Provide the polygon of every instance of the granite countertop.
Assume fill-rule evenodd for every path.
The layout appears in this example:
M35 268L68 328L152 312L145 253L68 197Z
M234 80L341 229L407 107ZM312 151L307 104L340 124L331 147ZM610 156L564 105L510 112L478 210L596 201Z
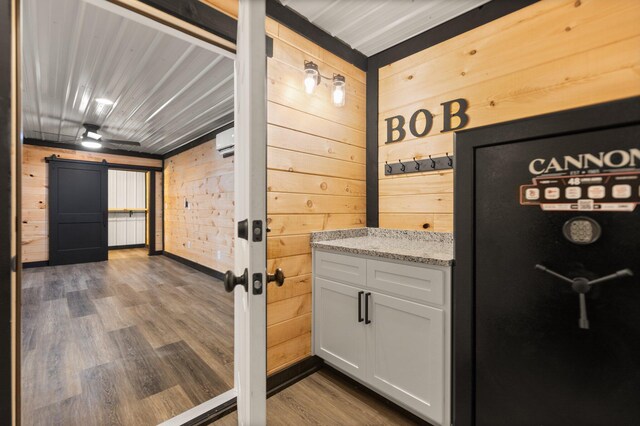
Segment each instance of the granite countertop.
M453 234L432 232L395 230L378 228L358 228L354 229L316 232L311 234L311 247L340 252L372 256L397 260L444 266L450 266L454 264L453 249Z

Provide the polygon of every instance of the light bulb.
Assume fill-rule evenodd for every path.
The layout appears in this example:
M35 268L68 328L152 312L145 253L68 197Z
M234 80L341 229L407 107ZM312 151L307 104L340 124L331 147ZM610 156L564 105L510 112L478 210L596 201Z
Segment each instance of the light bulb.
M313 94L315 88L319 83L319 72L318 68L316 64L310 61L305 61L304 66L304 82L305 90L307 94Z
M306 93L309 94L313 94L315 88L317 84L316 82L317 80L313 75L309 74L307 74L304 81L305 89Z
M344 76L340 75L334 75L333 80L332 100L334 105L338 107L341 107L345 105L345 80Z
M103 147L101 146L103 145L99 142L88 140L83 140L81 143L81 145L87 148L96 149Z

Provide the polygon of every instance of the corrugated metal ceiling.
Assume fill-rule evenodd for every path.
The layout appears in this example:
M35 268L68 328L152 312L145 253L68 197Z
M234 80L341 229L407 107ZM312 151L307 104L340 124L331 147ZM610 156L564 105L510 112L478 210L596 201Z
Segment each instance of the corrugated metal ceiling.
M485 3L490 0L279 0L282 4L291 8L325 31L342 40L353 48L369 56L373 55L464 13Z
M142 147L112 146L116 148L153 153L164 153L207 133L231 121L234 103L233 61L214 47L189 37L106 2L74 0L23 0L24 28L22 98L24 137L62 142L77 139L84 131L82 123L102 125L101 133L107 138L138 141ZM105 106L95 102L98 97L114 101L113 106Z

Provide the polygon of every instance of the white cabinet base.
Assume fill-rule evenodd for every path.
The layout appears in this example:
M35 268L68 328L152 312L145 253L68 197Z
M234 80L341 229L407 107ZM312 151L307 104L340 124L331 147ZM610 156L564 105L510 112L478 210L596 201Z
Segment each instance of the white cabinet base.
M384 261L377 258L324 252L316 249L313 254L314 305L313 318L314 353L334 367L433 424L450 425L450 285L451 271L449 267L430 266L413 263ZM368 324L364 322L366 300L368 300Z

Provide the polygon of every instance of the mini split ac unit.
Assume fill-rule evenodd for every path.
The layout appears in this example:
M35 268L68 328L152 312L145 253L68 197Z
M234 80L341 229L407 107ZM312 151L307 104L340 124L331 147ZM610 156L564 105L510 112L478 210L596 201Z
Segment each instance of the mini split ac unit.
M216 146L217 150L221 153L224 158L228 157L234 154L234 128L231 128L222 132L221 132L216 135Z

